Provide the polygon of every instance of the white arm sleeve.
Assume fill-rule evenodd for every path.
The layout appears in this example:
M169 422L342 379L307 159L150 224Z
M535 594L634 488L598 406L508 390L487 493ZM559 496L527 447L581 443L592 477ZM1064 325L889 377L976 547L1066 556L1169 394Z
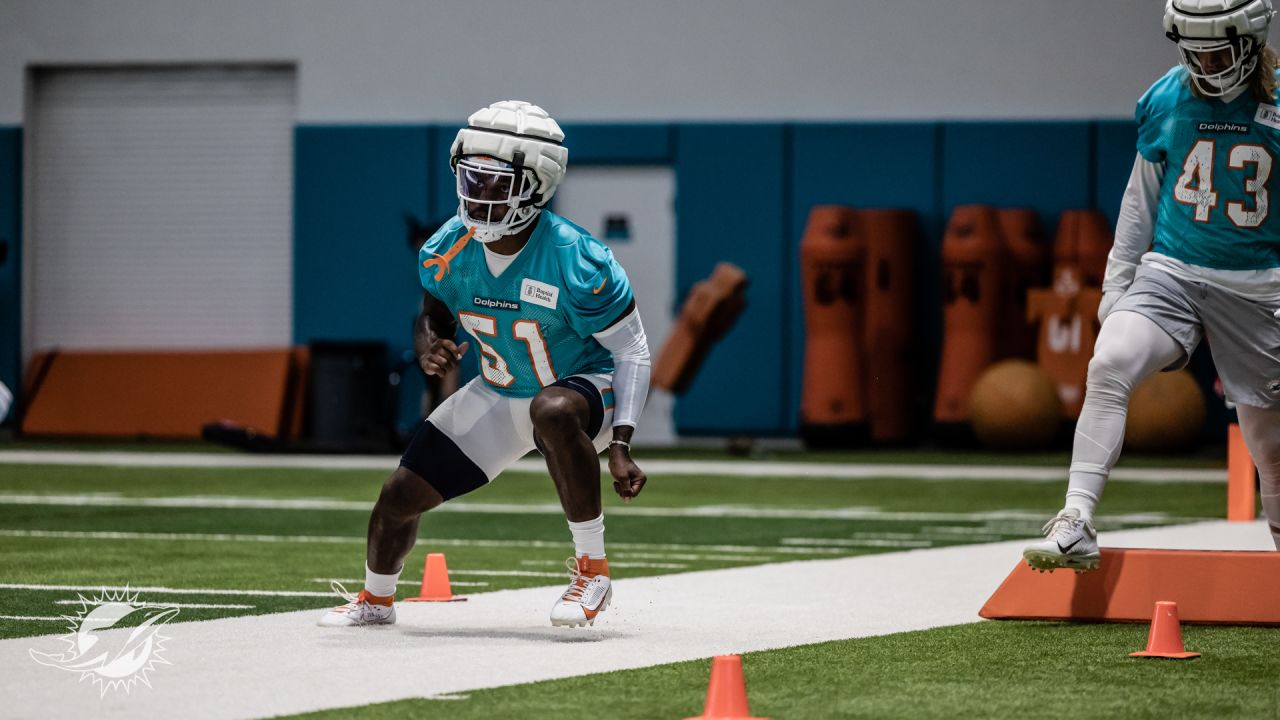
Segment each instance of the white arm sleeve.
M1144 158L1139 154L1136 158L1119 212L1113 247L1109 254L1102 290L1107 291L1125 291L1132 282L1141 257L1151 247L1159 194L1165 170L1164 163L1154 163Z
M614 365L613 387L615 402L613 426L626 425L635 427L643 411L650 383L651 361L647 340L637 308L620 321L592 336L612 354Z

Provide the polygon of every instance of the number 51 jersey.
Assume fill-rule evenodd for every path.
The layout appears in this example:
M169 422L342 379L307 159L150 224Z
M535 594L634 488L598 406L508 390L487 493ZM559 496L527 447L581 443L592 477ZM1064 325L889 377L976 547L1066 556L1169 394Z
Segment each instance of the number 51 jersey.
M476 345L482 378L497 392L511 397L530 397L557 380L571 375L612 372L612 355L592 337L618 319L634 299L626 274L607 247L581 228L551 212L543 211L527 244L497 278L488 269L483 248L456 216L446 223L424 244L419 254L419 274L423 288L449 308Z
M1137 104L1138 152L1148 161L1165 164L1154 234L1154 251L1190 264L1225 270L1254 270L1280 267L1280 222L1270 206L1269 188L1276 158L1280 156L1280 108L1271 103L1259 103L1248 90L1229 102L1197 98L1190 89L1187 72L1180 64L1168 72L1143 95Z

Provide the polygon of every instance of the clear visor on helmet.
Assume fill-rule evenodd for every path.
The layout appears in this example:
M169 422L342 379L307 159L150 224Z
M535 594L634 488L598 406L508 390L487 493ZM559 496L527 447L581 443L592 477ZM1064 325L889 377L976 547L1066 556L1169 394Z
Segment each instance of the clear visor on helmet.
M474 156L460 159L456 167L457 190L463 218L471 226L495 226L507 224L514 218L516 210L532 198L534 187L532 172L524 171L518 179L510 164L484 156Z
M1229 93L1244 84L1256 63L1253 51L1254 39L1246 36L1234 39L1206 39L1200 40L1183 38L1178 42L1182 63L1194 80L1199 90L1207 96L1220 96Z

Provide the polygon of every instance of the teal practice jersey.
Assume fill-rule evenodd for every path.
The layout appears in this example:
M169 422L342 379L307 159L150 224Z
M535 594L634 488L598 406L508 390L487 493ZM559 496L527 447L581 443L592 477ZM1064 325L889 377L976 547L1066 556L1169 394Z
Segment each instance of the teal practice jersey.
M1138 124L1137 151L1148 161L1165 164L1154 233L1154 251L1190 264L1225 270L1254 270L1280 267L1280 208L1271 209L1269 193L1276 160L1280 155L1280 110L1274 103L1258 103L1248 90L1230 102L1195 97L1190 89L1187 70L1177 65L1156 82L1139 100L1136 112Z
M612 355L591 336L609 327L627 308L634 298L626 274L606 246L570 221L544 210L528 243L500 276L494 277L488 269L483 248L456 217L444 224L423 246L419 254L419 274L424 289L447 306L474 341L482 377L496 392L515 397L530 397L556 380L576 374L612 372Z

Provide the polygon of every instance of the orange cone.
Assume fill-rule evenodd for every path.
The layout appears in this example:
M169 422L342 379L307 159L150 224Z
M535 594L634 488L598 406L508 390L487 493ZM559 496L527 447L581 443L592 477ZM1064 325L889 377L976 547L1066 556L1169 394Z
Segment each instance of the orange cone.
M404 599L405 602L448 602L463 601L467 598L456 597L452 594L445 556L441 553L429 553L426 558L419 596Z
M765 718L754 718L750 716L740 656L736 655L714 656L703 715L685 720L768 720Z
M1166 601L1156 602L1147 644L1145 651L1130 653L1130 657L1184 659L1199 657L1201 653L1186 652L1182 638L1176 602Z
M1240 425L1232 423L1228 428L1228 488L1227 521L1253 521L1256 517L1256 478L1255 467L1244 441Z

